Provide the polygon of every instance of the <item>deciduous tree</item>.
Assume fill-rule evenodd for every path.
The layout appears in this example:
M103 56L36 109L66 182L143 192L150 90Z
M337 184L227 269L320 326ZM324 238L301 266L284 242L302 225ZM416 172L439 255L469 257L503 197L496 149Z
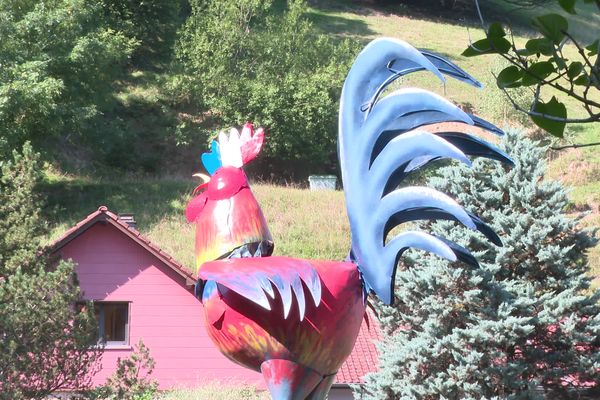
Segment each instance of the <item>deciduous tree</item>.
M532 26L540 34L521 45L508 34L509 30L497 22L487 25L480 11L481 22L485 29L486 37L471 44L462 54L469 57L487 54L498 54L510 64L496 76L497 86L503 91L516 109L529 115L534 123L556 137L562 137L567 123L596 123L600 121L600 36L585 42L573 34L568 21L565 17L556 13L548 13L535 16L531 21ZM511 89L525 87L531 90L531 104L528 110L511 97ZM577 0L557 0L546 3L558 3L563 10L571 14L576 14ZM577 109L568 110L564 102L568 96L577 104ZM596 0L583 0L579 3L595 3L598 7L594 7L596 14L600 9L600 2ZM513 0L517 3L530 4L543 2L536 0ZM479 12L479 1L474 0ZM572 48L571 52L566 51L568 47Z
M178 53L191 80L197 102L203 102L224 125L236 126L242 121L251 120L267 128L266 157L273 162L282 161L296 164L298 172L309 173L311 168L328 164L330 169L335 163L331 156L335 154L338 100L343 81L354 56L353 46L346 42L335 43L316 29L306 17L307 8L303 0L278 1L274 0L246 0L233 2L192 0L192 14L184 27L178 49Z

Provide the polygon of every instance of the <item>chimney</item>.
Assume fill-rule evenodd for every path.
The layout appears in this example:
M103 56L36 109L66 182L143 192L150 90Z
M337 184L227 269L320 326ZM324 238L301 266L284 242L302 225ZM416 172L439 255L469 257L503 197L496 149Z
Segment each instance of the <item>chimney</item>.
M120 220L124 222L130 227L134 229L137 229L137 224L135 220L134 215L133 213L123 213L118 215L119 219Z

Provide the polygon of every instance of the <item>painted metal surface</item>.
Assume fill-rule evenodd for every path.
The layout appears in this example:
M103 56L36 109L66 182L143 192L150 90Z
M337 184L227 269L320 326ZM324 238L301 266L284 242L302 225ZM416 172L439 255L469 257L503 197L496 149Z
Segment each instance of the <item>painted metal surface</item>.
M360 275L354 263L306 260L272 256L264 258L245 258L210 262L200 269L201 278L214 278L220 267L227 272L217 282L208 280L201 299L205 307L206 325L209 334L219 349L231 360L259 372L263 361L274 359L282 359L296 362L323 375L335 374L352 350L361 325L365 309ZM291 289L294 294L288 293L292 300L289 312L286 317L283 290L272 291L269 295L265 295L268 305L258 305L253 299L257 294L246 292L253 283L244 281L253 270L256 275L267 274L271 271L281 270L280 281L305 282L293 270L295 266L300 270L312 269L319 277L321 289L320 300L318 304L305 283L300 284L298 291ZM231 272L240 271L239 278ZM264 290L255 282L257 290ZM294 284L289 282L288 291Z
M196 242L195 246L196 264L196 274L204 262L224 257L235 249L248 243L255 243L263 241L272 242L272 238L262 211L250 189L245 185L236 193L227 198L215 199L206 198L202 209L194 220L196 228ZM200 198L211 196L208 191L201 194Z
M255 132L252 123L245 123L241 135L236 129L232 129L229 136L223 132L219 136L219 142L212 141L211 152L202 154L202 161L210 177L200 174L203 183L196 188L195 192L202 191L188 203L185 212L188 221L196 224L196 238L195 249L196 263L194 273L198 273L199 268L207 261L226 257L235 249L251 243L267 242L272 244L273 241L261 209L249 188L247 177L241 168L244 164L256 157L263 145L264 133L262 127Z
M283 257L259 257L212 260L238 254L234 249L251 240L255 242L271 239L259 206L251 193L241 167L259 152L263 139L263 130L257 137L247 123L241 135L234 128L229 135L222 133L209 154L202 158L212 178L197 189L205 191L190 202L185 215L197 225L196 255L208 333L220 351L234 362L262 373L274 399L324 399L338 370L353 348L365 310L365 295L372 292L389 305L393 299L393 284L398 259L407 248L423 249L453 261L459 260L477 266L477 261L468 250L443 238L418 231L405 231L387 241L387 234L399 224L420 219L451 219L480 232L499 245L501 240L479 217L467 212L451 198L432 189L421 187L398 187L407 175L439 159L452 159L470 165L469 156L479 156L512 163L506 154L482 140L458 131L431 133L421 128L432 123L459 122L466 127L477 126L496 134L502 134L501 130L488 122L466 113L437 94L414 88L402 88L380 98L391 82L412 72L427 71L444 81L446 75L478 87L479 82L452 63L428 51L420 51L398 39L377 39L369 44L358 56L345 81L340 104L339 125L339 157L352 237L349 262L308 261Z
M452 158L469 165L468 155L481 156L508 161L508 156L482 141L469 136L457 136L456 132L431 134L418 129L428 124L444 122L460 122L466 126L475 125L497 134L502 133L498 128L478 118L474 118L438 95L421 89L403 88L379 99L384 90L393 80L408 73L422 70L431 72L444 82L444 74L479 87L476 80L456 66L429 52L421 52L401 40L384 38L374 40L359 54L346 79L342 92L339 121L339 155L347 209L352 235L351 259L357 264L363 276L366 292L372 291L388 305L393 301L393 285L397 261L403 252L410 247L426 250L451 260L475 260L466 249L423 232L405 231L388 241L386 236L391 228L402 221L442 216L447 219L453 219L472 229L479 229L489 234L490 229L478 217L468 214L453 200L434 190L418 187L397 188L406 175L440 158Z
M268 262L260 258L231 259L204 264L199 277L204 280L213 280L243 296L267 310L271 310L269 298L274 299L276 294L280 297L283 305L283 317L287 318L290 312L293 299L298 309L300 322L304 319L305 312L308 304L304 294L306 288L315 307L319 306L323 290L318 273L312 262L284 257L270 257Z

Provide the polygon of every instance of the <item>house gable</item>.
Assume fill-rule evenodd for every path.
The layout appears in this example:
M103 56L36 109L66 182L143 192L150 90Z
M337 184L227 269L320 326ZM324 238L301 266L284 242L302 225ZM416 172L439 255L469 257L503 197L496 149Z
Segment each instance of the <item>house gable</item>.
M117 217L113 214L106 216L107 210L94 213L64 235L54 248L54 252L65 259L71 259L77 263L76 269L84 299L100 302L128 303L128 345L106 347L103 355L101 369L93 378L93 384L102 384L115 370L118 358L126 358L131 354L133 346L142 338L156 364L152 377L158 381L160 388L182 387L195 387L212 380L222 380L225 376L232 382L262 385L262 377L258 373L244 369L230 362L215 348L206 332L202 304L193 296L190 276L182 272L181 268L168 263L169 258L156 256L156 251L149 251L147 246L142 246L137 239L113 223Z
M140 234L140 232L133 228L123 221L115 214L109 211L106 206L100 206L98 210L88 216L66 232L49 246L53 254L60 254L61 249L75 239L97 224L106 225L110 225L154 256L179 275L185 278L186 285L193 286L197 278L193 274L189 269L175 261L172 257L155 245L149 240Z

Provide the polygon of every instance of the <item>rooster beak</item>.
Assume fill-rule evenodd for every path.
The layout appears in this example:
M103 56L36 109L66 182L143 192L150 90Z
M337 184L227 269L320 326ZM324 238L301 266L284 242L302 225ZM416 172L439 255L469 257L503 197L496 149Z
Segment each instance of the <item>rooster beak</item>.
M207 187L208 184L211 178L207 175L202 173L197 173L192 176L198 178L201 180L201 184L196 187L193 191L194 196L197 192L198 192Z
M204 185L204 183L208 183L210 181L210 177L208 175L201 173L196 173L191 176L199 178L202 182Z

